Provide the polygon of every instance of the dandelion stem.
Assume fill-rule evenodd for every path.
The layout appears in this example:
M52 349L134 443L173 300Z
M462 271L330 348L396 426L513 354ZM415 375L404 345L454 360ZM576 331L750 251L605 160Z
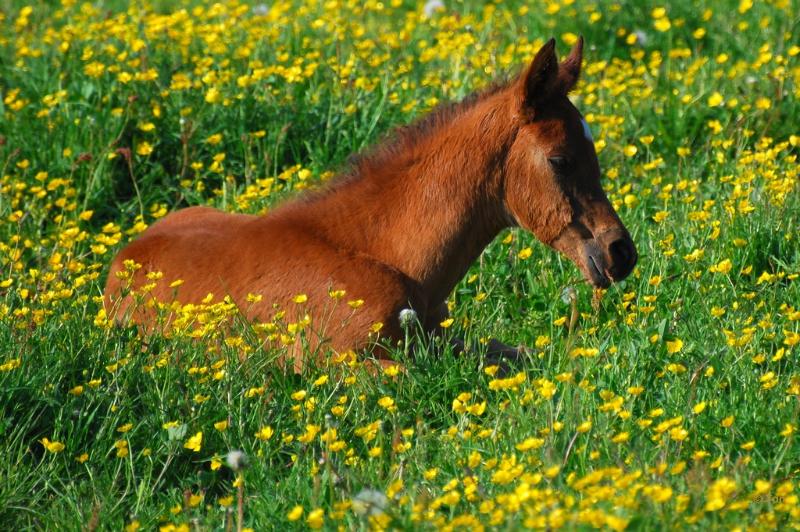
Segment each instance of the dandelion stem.
M242 532L243 528L244 512L244 480L240 475L237 491L237 532Z

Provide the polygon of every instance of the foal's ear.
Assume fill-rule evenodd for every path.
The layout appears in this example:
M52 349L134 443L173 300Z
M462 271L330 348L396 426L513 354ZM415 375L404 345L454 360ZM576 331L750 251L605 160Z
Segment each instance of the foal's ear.
M559 67L555 51L555 39L551 38L537 53L521 80L520 92L522 108L530 112L534 111L537 105L547 100L554 93L559 83Z
M559 80L559 84L564 93L567 93L573 89L579 79L581 71L583 46L584 41L582 35L574 45L568 57L561 63L558 74Z

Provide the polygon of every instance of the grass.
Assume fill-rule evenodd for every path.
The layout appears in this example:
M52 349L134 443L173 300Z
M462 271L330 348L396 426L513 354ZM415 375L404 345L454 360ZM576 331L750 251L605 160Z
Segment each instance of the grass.
M797 159L800 136L798 17L790 2L711 2L703 12L690 2L653 3L453 2L427 18L420 4L392 1L257 4L73 2L30 8L6 2L0 13L0 485L0 521L16 528L284 529L289 528L679 528L796 527L800 513L797 496L800 320L800 209ZM194 339L183 335L145 340L134 330L112 327L103 318L99 297L110 258L119 248L167 211L205 203L231 211L263 212L281 200L330 179L351 154L379 140L386 131L524 66L547 37L556 35L562 54L579 33L587 39L584 77L574 99L593 127L609 197L635 238L641 259L633 275L595 300L573 266L520 231L507 231L492 243L452 295L452 334L476 341L490 337L530 346L531 357L518 374L502 379L478 361L455 357L443 346L425 341L414 360L396 350L408 373L373 375L339 357L295 376L270 363L276 355L246 323ZM230 467L225 458L236 449L247 455L248 468ZM206 315L233 320L225 308L211 306Z

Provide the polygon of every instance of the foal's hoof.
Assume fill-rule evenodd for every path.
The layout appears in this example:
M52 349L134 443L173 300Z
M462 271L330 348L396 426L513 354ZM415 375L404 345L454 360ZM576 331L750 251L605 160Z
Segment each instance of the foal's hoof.
M514 373L522 368L530 350L525 346L521 345L515 348L496 342L496 345L492 345L493 340L489 345L489 349L486 353L484 360L486 366L497 366L498 368L494 375L498 378L505 378Z

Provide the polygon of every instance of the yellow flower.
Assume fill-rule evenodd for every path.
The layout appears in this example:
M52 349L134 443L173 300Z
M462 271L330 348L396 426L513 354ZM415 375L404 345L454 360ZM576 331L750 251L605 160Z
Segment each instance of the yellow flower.
M523 249L518 253L518 258L522 260L525 260L531 257L532 253L532 249L529 247L527 247Z
M390 412L396 410L395 402L391 397L385 396L378 400L378 405Z
M297 438L300 442L305 444L310 443L314 439L321 429L320 425L308 424L306 427L306 432L302 435Z
M307 391L305 390L299 390L291 394L291 398L296 401L302 401L307 395Z
M663 33L669 31L671 27L671 23L669 19L665 16L654 20L653 25L656 30Z
M480 403L476 403L466 407L467 412L475 416L481 416L485 412L487 404L485 400Z
M544 469L544 475L548 478L552 478L556 477L559 473L561 469L562 468L558 465L554 465Z
M652 218L656 223L660 223L662 222L668 217L669 213L668 211L659 211L654 214Z
M517 450L522 451L527 451L533 449L537 449L543 446L546 440L540 438L530 437L515 445Z
M274 433L273 429L269 426L264 426L255 434L256 438L263 441L267 441L272 437Z
M383 372L386 376L390 377L394 377L398 375L400 371L400 365L398 364L393 364L383 368Z
M643 493L651 498L654 502L661 503L668 501L672 497L673 491L671 488L662 486L655 484L644 486Z
M670 430L670 438L676 441L682 441L686 439L688 435L688 431L682 427L675 427Z
M351 308L356 309L360 307L364 304L364 300L362 299L358 299L356 300L352 300L347 303Z
M136 150L137 155L146 156L152 153L153 147L149 142L143 141L137 145Z
M215 87L210 87L206 93L204 98L206 102L210 104L214 104L220 101L221 97L219 90Z
M670 341L666 341L666 347L668 353L673 354L677 353L682 350L683 345L683 341L679 339L677 339Z
M452 318L448 318L440 322L440 326L445 329L450 327L454 323L454 319Z
M225 431L228 427L228 422L227 420L224 420L214 423L214 428L219 431Z
M52 441L45 437L40 440L40 441L47 451L53 453L58 453L64 450L65 446L63 443L56 441Z
M724 507L727 502L727 500L736 490L736 483L732 480L724 477L715 481L708 490L705 507L705 511L715 511Z
M629 433L627 432L622 432L617 434L611 438L611 441L615 443L623 443L629 440Z
M696 414L699 414L703 412L706 408L707 404L705 401L697 403L693 408L693 412Z
M736 417L732 415L725 418L721 421L721 426L725 428L729 428L733 423L735 418Z
M263 387L254 387L247 390L244 394L246 398L251 398L262 395L265 393L265 387L261 386Z
M715 107L720 106L723 102L723 97L720 93L715 91L709 97L706 104L710 107Z
M201 431L190 437L184 444L184 448L191 450L194 452L198 452L201 450L202 444L203 435L202 431Z
M717 264L713 265L709 268L709 272L714 273L719 273L726 274L731 271L732 267L732 262L728 259L724 259Z
M116 450L116 456L119 458L126 458L129 453L129 448L127 440L118 440L114 443L114 447Z
M293 299L294 303L301 304L307 302L308 298L309 297L305 294L297 294Z
M302 505L297 505L288 512L287 517L288 521L297 521L302 515L304 511Z
M772 484L768 481L760 479L755 481L755 492L760 494L764 494L769 493Z
M307 525L312 529L320 529L324 524L324 509L318 508L309 513L306 519Z

